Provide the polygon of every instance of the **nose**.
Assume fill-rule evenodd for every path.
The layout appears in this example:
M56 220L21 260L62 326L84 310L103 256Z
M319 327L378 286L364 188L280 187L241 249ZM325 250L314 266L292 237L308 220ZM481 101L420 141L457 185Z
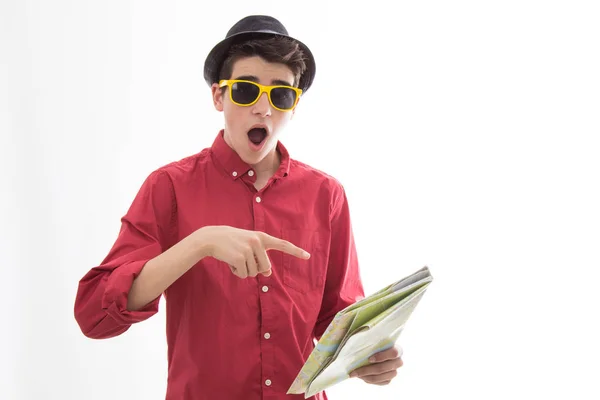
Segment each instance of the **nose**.
M272 115L271 114L271 105L269 101L267 93L262 93L259 99L254 105L253 109L253 113L256 114L260 115L264 117Z

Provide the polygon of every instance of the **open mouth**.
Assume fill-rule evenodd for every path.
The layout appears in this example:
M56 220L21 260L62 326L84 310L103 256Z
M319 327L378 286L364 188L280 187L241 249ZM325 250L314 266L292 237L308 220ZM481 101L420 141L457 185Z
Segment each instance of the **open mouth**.
M263 142L267 136L267 130L264 128L253 128L248 131L248 137L251 142L255 145L259 145L263 143Z

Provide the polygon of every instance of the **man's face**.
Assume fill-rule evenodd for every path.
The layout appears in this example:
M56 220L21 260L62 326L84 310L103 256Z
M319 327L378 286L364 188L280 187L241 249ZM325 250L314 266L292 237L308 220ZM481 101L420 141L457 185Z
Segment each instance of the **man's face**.
M273 107L269 101L266 93L262 93L258 101L250 106L241 106L232 102L229 93L229 88L224 89L223 95L217 84L213 84L212 89L214 105L218 111L223 111L225 123L224 128L224 138L228 145L233 148L244 162L250 165L257 165L269 155L274 155L279 135L293 115L294 111L280 111ZM240 59L234 63L230 80L239 79L253 81L263 85L292 85L294 81L294 76L290 68L284 64L270 63L259 57L255 56Z

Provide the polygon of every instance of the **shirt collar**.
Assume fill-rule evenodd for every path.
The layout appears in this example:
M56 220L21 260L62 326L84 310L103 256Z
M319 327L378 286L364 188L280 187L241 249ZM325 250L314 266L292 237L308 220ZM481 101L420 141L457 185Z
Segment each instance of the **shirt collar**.
M226 142L224 138L224 130L221 130L217 135L211 147L213 158L230 177L235 180L249 172L252 168L249 164L245 163L239 156ZM290 171L290 158L287 150L279 140L277 144L277 149L281 157L279 169L275 172L274 178L279 178L288 176Z

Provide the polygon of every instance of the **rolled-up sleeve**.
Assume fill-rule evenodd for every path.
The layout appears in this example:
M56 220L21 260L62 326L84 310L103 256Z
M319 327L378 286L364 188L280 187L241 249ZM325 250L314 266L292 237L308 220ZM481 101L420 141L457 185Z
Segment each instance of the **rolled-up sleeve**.
M319 340L337 313L352 304L364 298L364 290L360 274L359 266L350 215L348 200L343 188L340 184L337 188L331 208L330 224L331 228L330 247L327 274L323 299L319 315L314 331L315 338Z
M145 320L158 312L159 296L140 310L132 311L127 310L128 295L134 280L140 273L146 263L172 246L175 236L177 207L173 185L167 173L162 170L158 170L150 174L141 187L127 212L121 220L121 228L118 236L108 254L101 264L89 270L79 282L74 308L75 318L83 333L90 338L102 339L116 336L128 330L132 324Z

